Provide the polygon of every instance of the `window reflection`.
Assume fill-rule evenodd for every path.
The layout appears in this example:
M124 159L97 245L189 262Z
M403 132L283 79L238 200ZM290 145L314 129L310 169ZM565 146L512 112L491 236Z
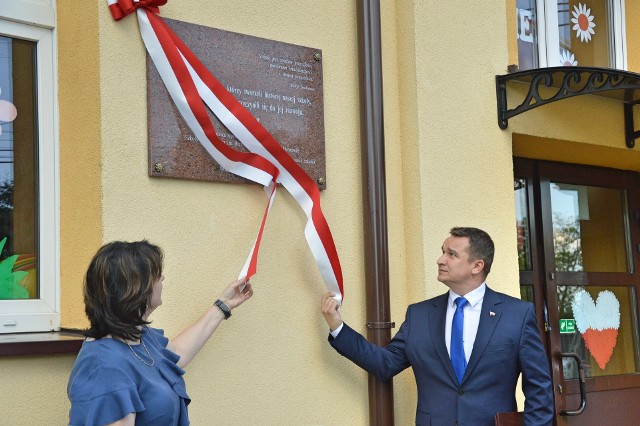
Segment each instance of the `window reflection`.
M531 247L528 202L527 189L527 181L523 178L518 178L514 180L516 220L517 242L519 268L521 271L528 270L532 270Z
M38 299L39 289L37 284L36 237L36 225L37 219L36 200L37 128L36 113L37 107L35 79L36 73L36 43L19 39L0 36L0 300L17 299Z
M611 46L609 22L612 11L607 0L591 0L588 4L583 0L558 0L557 6L558 14L558 26L561 63L556 65L567 66L588 66L611 67Z
M629 272L631 263L629 258L630 248L630 238L627 225L628 221L626 197L626 191L616 189L558 183L550 183L555 264L556 271L579 272L583 271L600 272Z
M534 69L539 67L538 52L537 22L536 11L536 4L535 0L516 0L516 29L517 33L518 63L520 70Z
M533 303L535 303L534 294L534 289L533 285L522 285L521 284L520 289L521 300L527 301Z

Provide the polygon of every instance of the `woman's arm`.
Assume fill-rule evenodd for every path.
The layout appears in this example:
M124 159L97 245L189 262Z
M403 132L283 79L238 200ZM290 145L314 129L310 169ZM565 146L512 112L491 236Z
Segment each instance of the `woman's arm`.
M131 413L125 417L115 422L108 425L106 426L135 426L136 413L134 412L132 413Z
M206 311L201 318L181 332L178 336L171 340L167 346L168 349L180 356L177 365L183 368L191 361L212 335L219 325L221 321L225 318L223 311L218 307L214 305ZM241 291L241 287L245 284L245 279L241 279L228 285L226 289L220 294L219 299L227 305L232 310L239 306L247 300L254 294L250 283L246 281L246 285Z

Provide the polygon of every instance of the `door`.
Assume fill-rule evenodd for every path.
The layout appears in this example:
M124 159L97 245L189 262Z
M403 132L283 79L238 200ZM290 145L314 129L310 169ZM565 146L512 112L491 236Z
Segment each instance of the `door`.
M638 173L576 165L515 158L514 163L514 176L521 296L535 304L539 326L552 371L556 410L556 424L561 425L636 425L640 416L640 372L638 312L640 253L640 179Z

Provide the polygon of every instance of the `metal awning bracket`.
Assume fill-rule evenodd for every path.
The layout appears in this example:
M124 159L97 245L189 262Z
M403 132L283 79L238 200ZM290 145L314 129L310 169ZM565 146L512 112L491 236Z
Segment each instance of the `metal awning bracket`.
M636 139L640 138L640 130L636 130L635 124L634 113L633 115L634 105L640 104L640 102L635 102L633 103L625 103L624 106L625 133L626 145L629 148L634 148Z
M587 94L598 95L624 103L625 135L627 148L635 147L635 140L640 138L640 131L635 129L633 106L640 103L640 74L606 68L584 67L551 67L515 72L504 75L496 75L496 87L498 122L499 127L503 130L507 128L509 119L534 108L564 99ZM509 109L507 103L507 84L511 81L528 84L528 91L521 103L514 108Z

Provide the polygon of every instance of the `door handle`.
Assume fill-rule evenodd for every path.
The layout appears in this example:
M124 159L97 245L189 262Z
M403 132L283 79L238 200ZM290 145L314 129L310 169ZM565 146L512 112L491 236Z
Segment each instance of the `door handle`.
M559 414L563 416L575 416L579 415L583 412L586 407L586 383L584 369L581 358L575 353L562 353L559 355L563 358L572 358L576 361L578 368L579 372L580 394L581 400L580 405L577 410L560 410Z

